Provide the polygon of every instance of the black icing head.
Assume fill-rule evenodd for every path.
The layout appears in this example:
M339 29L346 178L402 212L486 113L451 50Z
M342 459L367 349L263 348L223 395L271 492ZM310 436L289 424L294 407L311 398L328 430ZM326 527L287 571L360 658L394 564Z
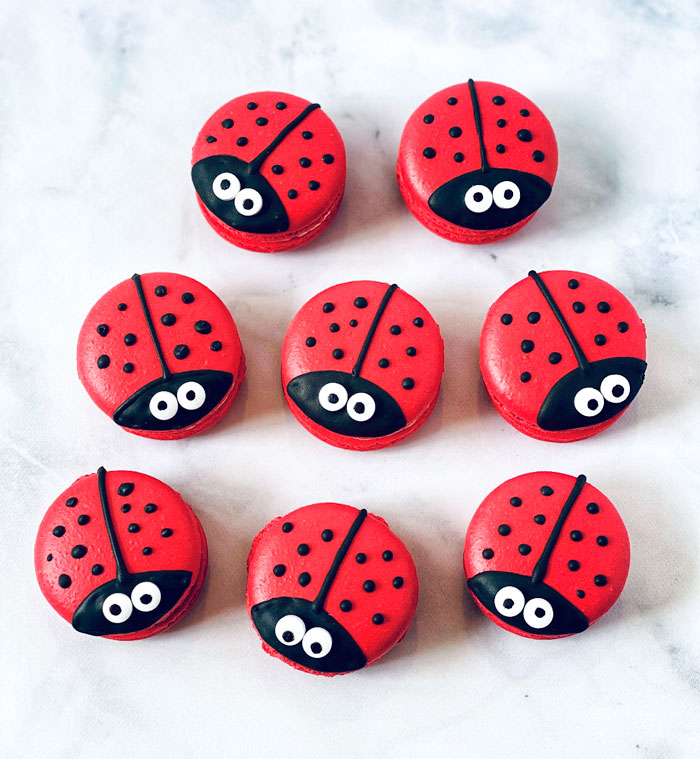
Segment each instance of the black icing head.
M121 426L132 429L149 430L172 430L186 428L202 419L219 404L233 383L233 375L227 372L208 370L200 370L173 374L150 382L121 404L113 414L114 421Z
M250 170L252 165L234 156L218 155L199 160L192 168L192 179L199 197L210 212L227 225L242 232L262 234L272 234L286 231L289 226L289 220L283 203L268 181L257 170Z
M252 621L261 637L270 647L287 659L310 670L326 673L341 673L359 669L366 665L366 658L358 645L344 627L322 609L314 609L311 601L288 597L279 597L254 605L251 610Z
M595 425L606 421L617 415L632 402L642 385L647 364L638 358L622 357L605 359L591 363L587 372L579 368L568 373L557 382L547 395L538 414L537 425L544 430L557 431L568 430Z
M382 437L393 433L406 426L406 419L396 400L379 386L359 376L338 371L317 371L295 377L287 384L287 392L296 405L314 422L331 432L352 437L365 438Z
M589 625L588 619L577 607L546 583L533 583L529 576L506 572L488 571L479 574L468 580L468 586L482 605L509 626L529 634L548 637L569 635L584 631Z
M533 174L509 169L491 168L487 171L475 170L456 177L437 188L428 199L429 208L439 216L454 224L473 230L494 230L511 226L521 221L536 211L548 199L552 188L545 180Z
M72 618L72 624L75 629L86 634L98 636L131 634L149 628L169 613L181 598L190 584L192 576L191 572L176 570L165 570L128 575L124 580L114 579L98 587L85 598L76 610Z

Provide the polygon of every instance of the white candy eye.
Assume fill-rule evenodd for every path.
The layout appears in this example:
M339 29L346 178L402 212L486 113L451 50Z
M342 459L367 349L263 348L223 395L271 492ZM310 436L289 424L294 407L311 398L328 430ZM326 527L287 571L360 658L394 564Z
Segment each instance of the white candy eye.
M263 201L262 197L259 192L251 188L245 188L236 195L234 203L235 207L239 214L246 216L254 216L262 209Z
M602 411L604 404L604 398L600 391L591 387L586 387L579 390L576 394L574 400L574 405L579 414L586 417L593 417L597 415Z
M629 397L631 390L629 382L623 375L617 374L613 374L604 378L601 384L600 391L605 399L612 403L622 403Z
M286 615L279 620L275 627L275 634L279 642L288 646L292 646L297 644L302 641L306 632L306 628L302 619L295 615Z
M188 410L192 410L199 409L204 403L206 399L206 393L204 389L199 383L193 381L189 381L182 384L177 391L177 400L182 407Z
M120 624L126 622L131 616L133 609L131 600L125 593L113 593L108 596L103 603L102 609L104 617L109 621L116 624Z
M496 205L502 209L509 209L515 207L518 203L520 199L520 191L517 185L511 181L502 181L496 185L493 191L493 199Z
M158 391L151 399L149 405L150 413L157 419L164 421L172 419L176 414L178 410L178 403L174 394L168 391Z
M348 400L348 393L344 386L338 383L328 383L320 389L318 400L321 406L326 410L332 412L336 412L344 408Z
M161 593L157 585L149 581L145 581L137 584L131 592L131 600L135 608L142 612L148 612L157 608L161 600Z
M313 627L303 636L302 647L307 655L312 658L323 658L329 653L332 647L332 638L329 632L323 628L319 627Z
M473 185L465 194L464 202L467 208L474 213L481 213L487 211L491 206L493 201L493 197L490 189L483 185Z
M529 627L536 629L543 629L553 622L554 614L551 604L546 600L539 598L533 598L527 602L524 609L523 616L524 620Z
M223 172L216 177L212 184L212 190L218 199L225 201L232 201L237 195L241 188L241 183L234 173L227 172Z
M519 589L512 586L505 586L498 591L494 599L494 605L498 613L506 617L515 617L522 611L525 604L525 599L523 594Z
M352 395L347 404L347 413L352 419L358 422L365 422L372 418L376 409L376 405L374 399L367 393L360 392Z

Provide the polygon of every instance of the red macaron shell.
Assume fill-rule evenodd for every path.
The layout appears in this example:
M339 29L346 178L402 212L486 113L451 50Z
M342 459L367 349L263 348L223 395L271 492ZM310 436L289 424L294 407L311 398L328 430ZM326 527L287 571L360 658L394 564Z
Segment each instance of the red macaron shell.
M425 307L409 294L398 288L393 291L375 326L375 319L390 286L385 283L369 281L357 281L333 286L315 296L303 306L293 319L286 333L282 351L282 382L288 404L296 417L316 436L336 446L357 450L383 447L403 438L417 429L430 413L437 399L444 367L444 349L439 327ZM384 391L395 399L405 418L405 425L389 434L376 437L349 436L327 429L311 420L289 395L288 387L291 380L310 373L331 371L352 374L374 324L375 330L365 351L358 375Z
M342 560L323 603L323 610L344 627L362 652L368 666L385 654L404 637L414 616L418 597L418 580L413 559L404 544L389 528L384 519L367 513ZM303 599L312 602L317 596L345 538L360 513L357 508L335 503L321 503L300 508L269 523L255 539L248 558L247 604L249 612L258 604L280 597ZM312 669L282 655L264 642L265 650L294 667L314 674L333 675L343 671L324 672ZM280 566L285 568L280 576Z
M530 220L534 212L515 223L489 230L472 229L450 222L433 211L429 205L430 198L438 188L459 176L483 168L483 159L469 83L461 83L447 88L431 96L411 115L402 134L397 165L397 178L406 203L416 218L433 232L453 241L473 244L493 241L510 235ZM501 169L534 175L552 187L556 175L558 162L557 143L550 123L538 107L520 93L508 87L490 82L475 82L474 87L479 106L484 150L489 169Z
M530 577L543 552L564 505L576 482L576 478L566 474L550 472L538 472L518 476L503 483L487 496L474 514L467 531L464 550L464 568L467 581L486 572L507 572ZM630 551L628 535L620 515L607 497L589 483L585 483L566 518L548 561L542 581L583 613L589 626L608 611L622 592L629 571ZM524 637L541 638L564 637L569 634L549 635L545 627L542 631L518 629L487 608L472 590L471 595L487 616L501 627Z
M329 224L339 207L345 187L346 161L344 144L336 126L321 108L315 108L277 144L261 165L258 173L269 183L284 207L289 225L284 231L272 233L252 233L232 227L209 210L198 195L200 207L210 225L221 235L238 246L264 252L274 252L294 248L314 238ZM250 164L295 119L312 104L308 100L283 92L257 92L235 98L217 110L207 121L197 137L192 154L192 165L213 156L232 156Z
M132 575L148 572L178 571L191 573L191 580L178 602L162 617L144 629L129 633L104 635L118 640L132 640L148 637L174 624L192 605L201 591L207 569L207 544L200 522L190 507L176 491L153 477L133 471L108 471L105 476L105 489L115 536L127 572ZM91 593L117 576L117 562L113 551L100 497L97 473L79 478L52 503L41 522L36 539L34 557L36 574L42 592L51 605L64 619L71 622L78 607Z
M538 413L552 388L564 375L577 369L578 363L574 350L559 322L533 278L528 276L510 288L490 307L482 329L480 341L480 366L485 385L497 409L511 424L532 437L552 441L576 440L592 436L614 422L625 410L599 424L566 430L548 431L538 426ZM630 302L615 288L597 277L573 271L550 271L538 274L555 300L575 338L590 363L627 356L644 362L646 356L646 334L643 322ZM534 344L529 352L523 352L523 341L529 341Z
M125 428L136 434L161 439L175 439L189 436L210 427L228 410L240 389L245 373L245 358L236 326L226 306L212 291L194 279L174 273L148 273L139 277L156 336L168 369L173 374L209 370L233 374L233 383L216 407L195 423L179 429L157 430ZM121 282L105 294L91 309L81 329L77 347L78 375L90 396L99 408L111 417L125 401L147 385L163 376L163 370L133 278Z

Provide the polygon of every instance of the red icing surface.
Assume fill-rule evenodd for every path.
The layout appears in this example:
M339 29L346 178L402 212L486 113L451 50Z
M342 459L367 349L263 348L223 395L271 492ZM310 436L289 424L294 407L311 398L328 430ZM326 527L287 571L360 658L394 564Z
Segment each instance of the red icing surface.
M201 589L207 571L207 544L200 522L190 507L175 490L153 477L133 471L107 471L106 488L110 511L117 538L129 574L157 570L181 570L192 572L192 581L187 591L171 611L150 628L129 635L107 636L122 640L130 640L148 637L174 624L194 603ZM116 577L116 563L111 548L99 496L97 473L80 477L51 504L40 525L35 543L34 560L36 574L42 593L57 612L69 622L80 603L95 589ZM119 484L126 482L134 483L134 490L127 496L118 495ZM75 545L85 546L88 552L81 558L72 558L71 551ZM69 588L60 587L58 577L65 573L72 579ZM56 526L65 526L65 533L59 537L52 533ZM101 564L105 571L97 575L92 574L92 566ZM144 506L151 503L156 504L158 510L146 514ZM82 514L89 517L88 524L80 525L77 520ZM129 524L138 524L140 531L133 533L128 531ZM66 505L68 498L78 498L74 508ZM166 527L173 531L169 537L162 537L161 532ZM153 549L149 555L144 555L141 550L147 546ZM122 505L131 504L128 513L122 512Z
M284 204L289 220L289 228L281 234L253 234L233 229L214 216L200 201L200 207L210 225L228 241L247 249L274 252L298 247L319 234L330 222L337 211L344 191L346 175L346 161L344 144L336 126L321 108L316 108L300 123L264 161L260 173L270 184ZM205 158L216 155L231 155L248 162L255 158L311 101L283 92L258 92L237 97L220 108L207 120L199 134L192 151L192 165ZM305 169L298 161L303 157L309 158L312 164ZM273 165L282 166L283 172L277 175L270 170ZM311 191L308 185L313 180L321 184L317 190ZM228 118L234 122L232 127L224 128L221 123ZM321 159L326 153L334 157L329 165ZM276 103L282 101L288 105L283 111L276 108ZM288 198L288 191L294 189L299 195L293 199ZM313 134L312 139L304 139L301 134L307 130ZM260 127L255 120L262 117L269 122ZM239 146L236 141L242 137L247 139L247 145ZM251 110L246 106L251 102L257 103L257 108ZM217 142L206 142L209 136L215 137Z
M414 562L407 548L380 517L368 514L353 541L332 584L323 608L347 630L364 653L368 666L381 657L403 638L414 616L418 598L418 581ZM255 538L248 559L247 605L249 612L254 605L273 598L285 596L313 600L317 595L340 545L358 514L358 509L345 505L333 503L322 503L303 507L270 522ZM296 668L311 671L283 657L265 644L265 651ZM297 579L303 571L311 575L311 582L303 588ZM274 575L273 566L284 563L287 572L279 578ZM353 604L350 612L340 612L339 605L342 600L348 600ZM376 589L369 593L363 590L363 582L369 579L374 581ZM305 542L310 548L308 555L300 556L296 546ZM333 530L333 539L325 543L321 538L321 532ZM377 612L384 616L384 624L373 625L372 618ZM401 588L395 588L391 582L399 575L404 581ZM362 551L366 556L365 564L356 563L355 556ZM390 561L385 561L381 556L388 549L394 554ZM281 525L290 521L294 528L285 534Z
M482 329L480 341L480 364L483 380L494 404L500 413L519 430L539 439L554 441L576 440L592 436L614 422L624 411L602 424L560 432L543 430L537 426L537 415L547 394L558 380L578 366L574 353L563 331L533 279L528 276L508 289L490 308ZM574 335L590 362L615 357L646 358L646 334L643 322L630 302L610 284L591 275L570 271L551 271L539 273L565 317ZM536 346L531 353L521 351L521 342L526 339L532 340ZM527 322L527 315L534 311L540 314L540 320L534 324ZM556 364L549 363L549 354L559 352L563 358ZM586 307L582 314L573 311L573 303L579 301ZM606 313L599 312L597 305L601 302L609 303L611 309ZM503 314L510 314L514 319L507 326L500 321ZM605 335L606 343L600 347L594 340L597 334ZM626 322L630 328L622 334L617 327L620 322ZM522 372L529 372L532 378L526 383L520 382ZM569 289L568 281L575 278L580 284L576 289Z
M328 443L341 447L359 450L383 447L406 437L426 420L437 399L444 367L444 348L439 326L421 303L400 288L395 291L383 313L359 374L384 389L397 401L407 420L407 426L390 436L375 438L356 438L333 433L308 420L286 393L289 381L300 375L315 371L332 370L351 373L378 307L389 284L370 281L358 281L336 285L321 292L305 304L295 316L286 333L282 351L282 383L290 409L308 430ZM408 377L416 382L411 390L402 388L402 380ZM364 297L368 304L364 309L354 306L356 297ZM337 347L345 353L341 359L335 359L332 354ZM396 324L402 329L400 334L392 335L389 329ZM390 361L388 368L381 368L378 363L383 357ZM324 303L333 303L334 309L328 313L323 312ZM308 337L314 337L317 343L312 347L305 345ZM405 350L410 347L416 348L416 355L410 357ZM338 332L330 332L330 324L339 324ZM416 327L413 322L417 318L422 319L423 327ZM351 320L357 320L357 327L349 326Z
M575 483L575 477L561 473L539 472L525 474L506 481L488 495L474 514L467 531L463 557L466 579L486 571L503 571L531 575L563 506ZM628 535L621 517L610 500L587 482L567 518L552 554L543 581L555 589L582 612L591 624L601 617L616 601L623 589L629 569L630 551ZM503 628L525 637L558 637L526 633L508 624L484 608L471 593L474 599L489 618ZM570 539L571 530L581 530L584 538L578 543ZM601 587L594 584L593 577L601 574L607 578L607 584ZM512 531L507 536L500 535L497 528L501 523L510 526ZM524 542L533 549L528 555L521 555L517 547ZM581 569L572 572L567 565L570 559L578 561ZM586 508L591 501L599 506L599 512L591 515ZM540 491L541 486L550 486L554 493L545 497ZM486 559L481 553L488 547L494 551L494 558ZM601 535L608 538L608 545L599 546L595 539ZM523 504L516 508L509 503L512 497L519 497ZM540 525L534 522L534 515L544 515L546 522ZM578 598L576 590L584 590L585 598Z
M172 439L186 437L206 429L217 421L231 405L245 376L245 359L235 323L224 303L208 288L191 278L174 273L148 273L140 276L145 296L169 370L174 373L208 369L228 372L234 375L233 386L215 409L197 423L184 429L165 431L127 430L136 434L161 439ZM133 279L127 279L108 291L91 309L81 329L77 347L78 374L89 395L99 408L111 417L120 405L146 384L161 377L162 371ZM198 320L208 321L211 326L211 333L201 335L193 327ZM182 344L189 346L189 355L183 359L174 358L174 348ZM161 321L161 316L171 313L177 318L173 326L165 326ZM103 355L109 356L110 362L108 368L100 369L96 360ZM127 347L123 338L129 333L136 336L135 344ZM99 335L96 327L105 323L110 329L106 336ZM155 296L155 288L162 285L167 288L166 296ZM194 301L188 304L182 301L182 293L192 293ZM210 347L215 340L223 343L220 351L212 351ZM127 362L134 365L131 373L124 372L123 367ZM118 307L121 302L128 306L123 312Z
M400 144L397 168L397 177L405 202L416 218L433 232L453 241L467 243L490 242L512 234L530 220L533 214L517 224L497 230L473 230L458 226L438 216L428 207L428 200L436 189L453 178L481 168L480 146L473 113L473 108L467 83L461 83L435 93L417 108L405 125ZM517 170L537 175L553 186L557 170L558 160L557 144L551 124L537 106L517 91L499 84L488 82L476 82L475 87L480 107L483 133L489 167ZM532 134L532 141L522 142L516 135L519 129L528 129ZM435 158L426 158L422 151L427 147L432 147L436 153ZM457 139L450 136L449 129L456 126L463 131ZM533 161L534 150L542 151L545 158L540 162ZM503 105L495 105L491 100L499 94L506 100ZM431 124L422 120L427 113L435 116ZM453 160L456 152L464 154L464 160L460 162ZM496 151L498 143L506 147L504 154ZM496 125L501 118L508 123L502 128ZM449 105L447 99L457 98L457 104ZM522 108L530 113L526 118L520 114Z

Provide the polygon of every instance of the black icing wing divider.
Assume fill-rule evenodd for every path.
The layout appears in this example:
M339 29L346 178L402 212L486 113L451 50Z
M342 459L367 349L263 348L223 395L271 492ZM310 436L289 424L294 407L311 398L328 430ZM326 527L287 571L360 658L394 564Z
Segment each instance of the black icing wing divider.
M312 111L320 107L318 103L308 104L300 114L285 126L266 148L265 148L251 161L249 165L251 173L259 171L266 158L277 148L290 132L294 130Z
M383 297L375 314L364 341L355 364L351 372L353 376L359 376L363 364L367 353L375 334L382 316L387 307L392 296L398 287L396 284L392 284L388 288Z
M171 373L167 365L164 354L156 333L150 310L146 301L145 295L139 274L135 274L131 277L135 284L142 310L144 314L152 341L160 363L164 379L170 379Z
M117 582L122 583L126 582L129 576L116 535L109 507L108 497L106 491L106 471L104 467L100 467L97 472L98 478L98 489L104 520L110 543L111 548L116 562L116 576Z

